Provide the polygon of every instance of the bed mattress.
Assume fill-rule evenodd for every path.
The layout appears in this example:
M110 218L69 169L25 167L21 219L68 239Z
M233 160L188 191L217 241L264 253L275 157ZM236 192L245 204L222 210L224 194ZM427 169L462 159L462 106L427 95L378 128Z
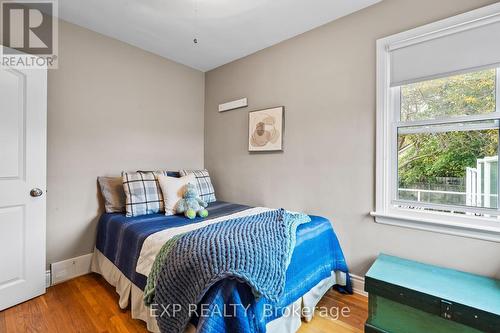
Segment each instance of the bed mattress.
M137 271L137 266L145 241L147 245L151 239L171 229L183 229L216 220L222 220L227 216L234 216L256 208L247 206L219 201L212 203L208 206L209 218L204 220L200 218L189 220L181 216L166 216L162 214L157 214L134 217L127 217L123 214L103 214L99 221L97 234L96 249L118 268L121 273L136 286L143 290L147 280L146 273L142 274ZM280 309L284 309L301 297L323 280L331 276L333 272L344 272L345 278L338 282L337 288L350 292L351 288L347 268L342 250L329 220L318 216L311 216L311 222L300 225L297 230L296 243L286 275L285 293L278 303L273 304L278 311L274 311L279 317ZM276 318L268 318L269 322Z

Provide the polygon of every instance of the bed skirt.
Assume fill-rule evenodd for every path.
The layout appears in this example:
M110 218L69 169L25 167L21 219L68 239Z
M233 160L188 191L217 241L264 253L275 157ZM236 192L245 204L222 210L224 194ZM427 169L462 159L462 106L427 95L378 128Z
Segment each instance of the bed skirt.
M99 250L94 249L91 267L92 272L98 273L110 284L114 287L119 296L119 308L126 309L130 302L131 315L133 319L138 319L145 322L148 330L155 333L160 333L155 318L150 315L149 308L143 303L143 291L135 285L106 257ZM332 272L331 276L323 280L315 286L309 291L289 306L292 315L278 318L268 323L266 327L268 333L294 333L300 328L302 318L308 322L313 318L314 311L305 311L315 307L323 296L333 285L338 284L344 285L346 280L346 275L342 272ZM194 326L189 325L185 333L194 333L196 330Z

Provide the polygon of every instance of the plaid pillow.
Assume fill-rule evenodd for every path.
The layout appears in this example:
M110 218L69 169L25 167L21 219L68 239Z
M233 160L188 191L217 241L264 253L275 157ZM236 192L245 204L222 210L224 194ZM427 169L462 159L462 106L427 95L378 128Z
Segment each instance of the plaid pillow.
M164 212L164 205L162 193L157 179L158 175L167 175L165 171L139 171L135 172L122 172L122 178L124 190L126 197L126 216L129 217Z
M216 200L214 188L209 175L208 170L204 169L202 170L180 170L179 172L181 176L185 176L189 174L194 174L195 178L196 178L196 182L201 199L208 203L215 202Z

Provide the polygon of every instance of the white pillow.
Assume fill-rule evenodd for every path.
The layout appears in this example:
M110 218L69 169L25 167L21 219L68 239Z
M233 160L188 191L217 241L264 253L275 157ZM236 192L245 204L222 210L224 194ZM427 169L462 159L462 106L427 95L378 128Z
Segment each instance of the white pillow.
M171 177L163 175L158 175L158 180L163 195L165 211L165 215L172 215L176 214L176 210L178 202L182 199L184 194L186 185L189 183L196 185L196 177L192 174L179 178L177 177Z

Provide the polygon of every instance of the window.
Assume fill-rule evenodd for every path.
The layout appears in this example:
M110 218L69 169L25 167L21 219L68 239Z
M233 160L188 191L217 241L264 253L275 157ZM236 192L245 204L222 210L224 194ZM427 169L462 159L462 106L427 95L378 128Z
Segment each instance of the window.
M397 113L395 125L397 133L396 141L397 153L397 188L396 199L399 205L408 207L419 206L429 209L466 213L468 208L482 208L493 209L489 214L498 215L498 170L499 118L496 112L497 78L498 69L490 69L405 85L393 88L395 93L400 95L399 102L394 109ZM488 212L471 209L478 214Z
M500 35L500 5L497 4L377 41L377 172L376 211L372 213L377 222L404 226L496 241L500 241L500 166L498 162L500 126L500 45L493 46L488 36Z

